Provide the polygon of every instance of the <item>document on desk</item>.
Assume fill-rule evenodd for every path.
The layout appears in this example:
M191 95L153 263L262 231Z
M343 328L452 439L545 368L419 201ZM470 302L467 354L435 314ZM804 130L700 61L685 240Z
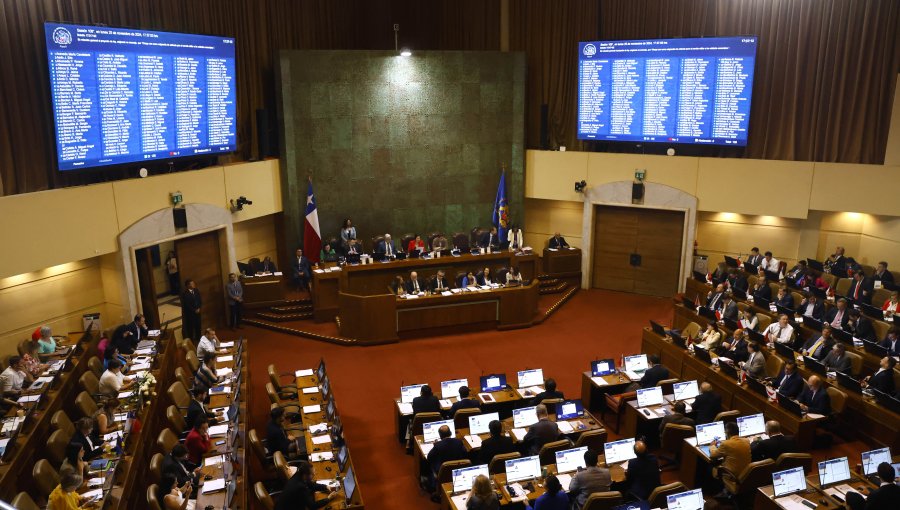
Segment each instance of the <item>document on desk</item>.
M317 273L321 274L327 272L323 269L314 269L314 272Z
M825 418L825 415L814 413L807 413L806 416L807 417L811 419L820 419Z
M217 377L224 377L232 374L233 370L229 367L222 367L224 368L220 368L216 369L216 373Z
M544 390L539 386L531 386L533 387L519 388L516 389L517 393L523 398L529 398L534 396Z
M127 420L128 418L127 413L119 413L114 415L114 421L119 422L123 422Z
M152 355L153 351L153 348L145 348L143 349L139 349L134 351L134 354L139 355L147 356Z
M47 376L45 377L39 377L32 382L32 386L36 385L36 384L40 383L40 385L52 383L55 377L51 376Z
M301 369L303 370L299 370L295 371L295 377L303 377L312 376L313 374L313 370L311 369Z
M463 291L461 290L463 289L455 288L453 289L451 289L450 292L452 294L457 294Z
M18 403L23 403L36 402L40 399L41 395L37 394L39 395L27 395L19 397L17 400Z
M493 395L489 393L479 393L478 395L482 402L487 403L492 403L496 402L496 401Z
M452 403L450 400L446 399L441 399L440 398L439 403L442 408L450 408L452 407Z
M108 443L112 443L116 441L123 436L122 431L116 431L105 434L103 437L104 442Z
M527 433L527 430L523 428L513 428L510 432L513 437L518 441L522 441L525 437Z
M441 292L441 295L444 296L449 296L453 294L450 290Z
M234 358L233 355L227 355L225 356L220 356L216 358L216 361L220 363L229 362L233 361Z
M591 377L592 382L598 386L605 386L609 384L605 379L604 377Z
M565 491L566 490L567 490L570 484L572 479L572 475L570 474L556 474L557 478L561 484Z
M217 478L219 479L209 480L204 482L201 488L201 493L205 494L225 489L225 478Z
M102 487L97 489L91 490L81 494L80 495L81 498L87 500L92 500L101 498L103 494Z
M148 330L148 333L147 333L149 337L159 337L161 334L161 330Z
M405 415L409 415L413 414L413 408L411 403L398 402L398 407L401 414Z
M311 387L308 387L302 388L302 393L305 394L312 394L319 393L319 388L315 386Z
M226 342L220 342L220 345L219 343L220 348L229 348L234 347L234 341L230 341Z
M310 453L310 462L317 462L328 461L333 460L334 456L333 452L323 452L319 453Z
M314 435L323 433L327 432L328 428L328 423L321 423L319 424L311 425L307 428L309 432Z
M427 457L430 452L434 446L434 443L420 443L420 448L424 457Z
M210 437L223 436L227 434L228 430L228 424L224 424L222 425L216 425L208 427L208 434Z
M468 492L462 494L451 497L454 507L461 510L466 508L467 501L469 496Z
M306 406L303 406L302 409L304 414L308 414L317 413L321 412L321 405L310 405Z
M482 439L477 435L466 435L465 438L469 444L471 448L480 448L482 443Z
M204 467L216 466L224 463L224 455L216 455L204 458L204 462L203 463Z
M125 392L120 392L116 397L120 400L124 400L134 395L134 391L127 391Z
M89 489L93 489L102 486L104 482L104 478L100 477L92 477L94 478L90 478L87 482L87 485Z
M130 372L135 373L139 371L149 371L151 367L150 363L139 363L141 364L136 364L131 366L130 368Z
M408 299L417 299L419 296L415 294L407 294L403 296L403 298Z
M817 505L795 494L793 495L777 498L773 500L786 510L807 510L810 508L815 509Z
M568 434L573 432L574 430L572 425L567 421L557 421L557 426L560 432L564 434Z
M527 496L529 492L518 482L517 482L507 485L508 490L510 493L512 502L523 502L527 500Z
M326 444L331 442L331 438L329 434L325 434L323 435L313 436L310 441L314 444Z

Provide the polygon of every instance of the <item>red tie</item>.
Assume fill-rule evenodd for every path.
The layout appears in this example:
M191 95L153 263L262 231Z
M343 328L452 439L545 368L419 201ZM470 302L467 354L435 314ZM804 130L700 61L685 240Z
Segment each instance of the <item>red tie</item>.
M853 298L856 299L857 299L859 291L860 285L860 284L857 280L857 283L855 287Z

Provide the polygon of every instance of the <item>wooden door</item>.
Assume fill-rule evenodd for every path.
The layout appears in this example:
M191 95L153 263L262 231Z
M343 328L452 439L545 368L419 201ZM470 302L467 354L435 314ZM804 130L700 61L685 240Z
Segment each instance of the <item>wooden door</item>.
M156 288L152 262L151 248L144 248L136 251L139 290L142 304L141 311L145 316L148 325L153 329L159 327L159 317Z
M655 209L606 206L595 206L593 262L593 286L597 288L668 297L677 292L682 253L682 241L684 222L684 212Z
M202 298L201 317L201 328L222 326L226 325L224 289L218 231L214 231L177 240L175 246L179 267L179 271L182 281L193 279Z

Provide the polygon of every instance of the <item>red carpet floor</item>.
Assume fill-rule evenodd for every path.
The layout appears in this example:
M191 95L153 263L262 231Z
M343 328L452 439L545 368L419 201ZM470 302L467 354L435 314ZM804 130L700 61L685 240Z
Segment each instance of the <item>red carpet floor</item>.
M442 380L466 377L474 385L483 372L504 372L508 374L527 367L543 369L545 376L554 377L567 397L580 397L581 374L592 359L636 352L640 347L641 329L652 319L670 325L673 313L672 300L595 290L580 292L542 325L528 329L503 332L489 331L402 341L396 344L363 348L339 346L246 326L242 332L249 341L253 404L251 425L264 434L268 408L265 394L266 366L273 362L280 371L315 367L321 356L325 359L367 510L408 509L437 509L419 489L413 475L413 458L406 455L396 439L393 400L398 395L401 384L428 383L435 387ZM862 445L841 445L846 449L859 452ZM664 477L674 479L675 473L670 472Z

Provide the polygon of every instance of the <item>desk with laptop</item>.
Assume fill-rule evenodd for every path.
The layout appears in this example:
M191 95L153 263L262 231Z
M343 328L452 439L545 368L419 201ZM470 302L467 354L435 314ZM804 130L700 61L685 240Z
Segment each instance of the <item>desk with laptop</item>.
M605 398L606 394L617 394L622 392L633 382L639 381L641 376L648 366L648 361L645 354L636 355L623 357L623 366L618 370L614 360L610 358L591 361L591 370L582 373L582 400L590 411L603 411L606 407Z

